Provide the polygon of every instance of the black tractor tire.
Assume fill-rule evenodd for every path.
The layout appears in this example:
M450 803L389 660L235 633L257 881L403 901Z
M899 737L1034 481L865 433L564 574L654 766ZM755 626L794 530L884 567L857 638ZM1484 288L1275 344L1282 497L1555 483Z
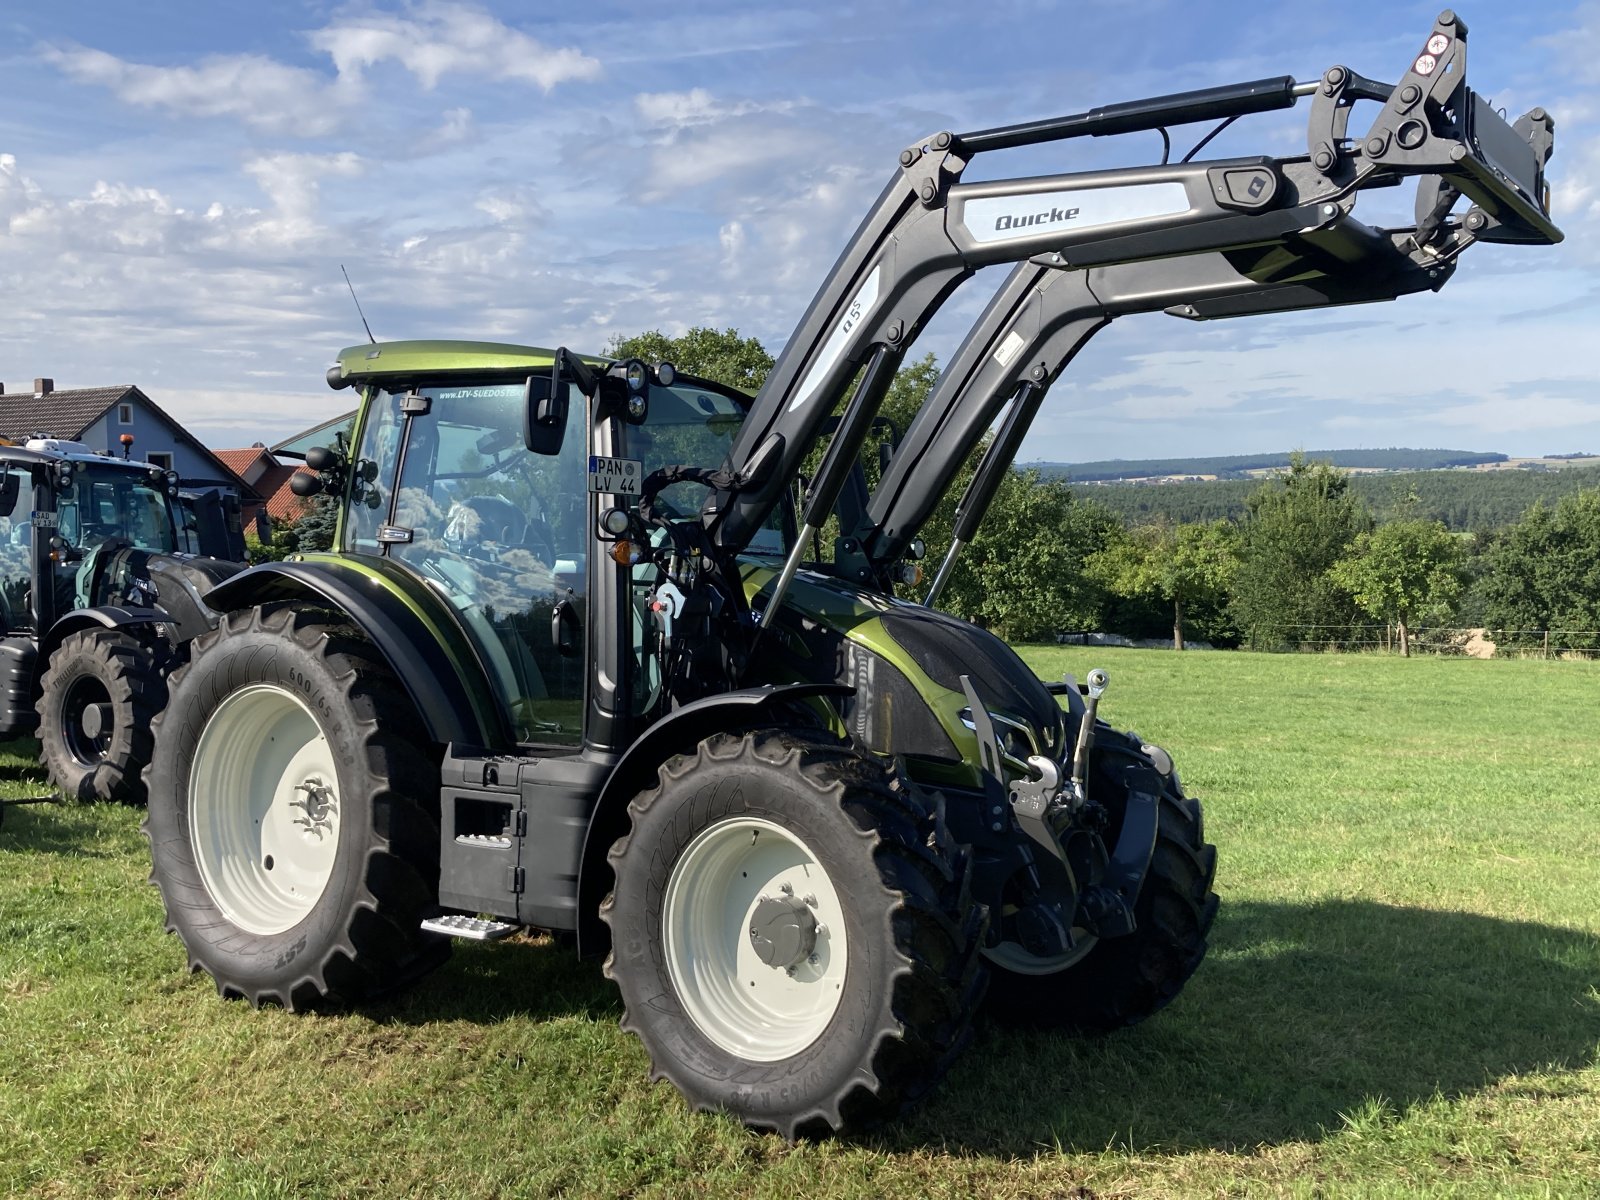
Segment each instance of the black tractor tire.
M368 642L337 618L302 606L278 605L229 613L218 629L194 641L189 662L172 675L169 705L158 721L149 776L152 801L143 827L153 854L151 881L163 895L167 931L177 934L187 949L190 969L210 974L221 996L296 1010L353 1005L409 984L448 958L449 939L420 930L420 922L437 908L439 766L406 692ZM229 768L276 781L269 805L244 787L207 786L206 778L226 780L227 756L201 739L220 711L249 716L252 701L286 723L261 721L255 761L272 769ZM310 852L283 837L282 864L263 852L269 829L284 830L285 796L304 808L305 844L313 844L311 823L336 815L329 860L315 868L322 890L294 881L307 894L283 901L290 877L270 874L274 866L299 869L293 856ZM316 750L316 739L288 731L314 726L337 781L333 796L288 785L303 759L273 760L297 744ZM250 739L223 735L241 728L242 717L229 716L213 738L227 750ZM237 851L255 835L262 840L251 857ZM312 796L333 801L312 812Z
M152 722L166 702L166 685L154 646L120 629L92 629L68 635L49 658L36 708L39 718L40 761L58 792L71 799L141 805L147 801L143 773L152 752Z
M1218 910L1218 898L1212 890L1217 861L1216 848L1204 841L1203 815L1199 801L1183 797L1173 776L1163 781L1156 842L1150 866L1134 906L1136 929L1128 935L1098 939L1080 959L1052 974L1026 974L990 960L991 983L986 1004L986 1016L1019 1027L1102 1033L1137 1024L1168 1005L1181 991L1206 955L1208 934ZM1115 774L1097 772L1091 779L1091 796L1104 796L1125 783Z
M666 1078L698 1110L720 1110L791 1140L855 1131L892 1116L926 1095L965 1046L986 980L980 953L988 910L971 902L966 859L923 798L884 764L824 732L789 728L713 736L662 766L656 784L630 803L631 830L609 852L615 887L600 908L613 942L603 970L620 987L625 1007L622 1027L640 1038L652 1059L654 1079ZM839 998L800 1027L758 1012L773 1037L765 1054L749 1058L715 1039L691 1012L674 979L668 928L674 918L670 893L702 844L753 822L777 827L777 839L799 839L808 887L823 896L817 915L840 921L845 932L842 975L828 978ZM713 917L689 958L707 973L743 951L747 930L754 946L757 899L743 897L732 874L748 860L734 858L725 901L714 886L684 891L706 900ZM778 964L766 962L736 968L777 982ZM743 974L723 973L734 995L745 996ZM815 954L782 969L790 975L820 961Z

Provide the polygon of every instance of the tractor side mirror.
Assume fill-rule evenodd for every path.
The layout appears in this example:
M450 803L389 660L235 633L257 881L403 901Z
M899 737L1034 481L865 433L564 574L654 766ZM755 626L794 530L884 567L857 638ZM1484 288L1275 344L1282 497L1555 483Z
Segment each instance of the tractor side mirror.
M324 491L325 486L324 482L318 475L305 473L297 473L290 478L289 484L291 492L298 497L307 498L317 495Z
M593 395L597 384L597 375L589 366L573 356L563 347L556 351L549 376L529 375L524 388L525 427L523 439L529 452L552 456L560 453L568 419L569 399L568 384L575 386L586 395Z
M11 514L15 509L20 487L20 475L9 471L0 473L0 515Z

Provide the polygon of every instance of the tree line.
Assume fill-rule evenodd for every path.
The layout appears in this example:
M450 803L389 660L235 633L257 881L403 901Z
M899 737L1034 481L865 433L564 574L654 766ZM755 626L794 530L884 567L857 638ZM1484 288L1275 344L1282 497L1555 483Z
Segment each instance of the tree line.
M1367 507L1381 516L1393 512L1402 501L1413 515L1441 522L1455 532L1484 532L1514 522L1537 500L1554 506L1562 497L1600 486L1600 466L1577 466L1554 470L1511 469L1496 471L1425 471L1351 475L1351 488ZM1260 480L1220 480L1151 485L1074 483L1075 494L1111 509L1127 524L1167 521L1176 524L1223 519L1241 521L1248 511L1248 501Z
M1044 478L1063 478L1077 483L1115 481L1168 476L1215 476L1220 479L1245 478L1249 472L1288 468L1290 455L1286 453L1137 460L1108 460L1078 463L1041 462L1034 464ZM1503 462L1507 460L1506 454L1442 449L1384 448L1339 450L1309 452L1307 456L1339 467L1377 469L1388 471L1420 471Z

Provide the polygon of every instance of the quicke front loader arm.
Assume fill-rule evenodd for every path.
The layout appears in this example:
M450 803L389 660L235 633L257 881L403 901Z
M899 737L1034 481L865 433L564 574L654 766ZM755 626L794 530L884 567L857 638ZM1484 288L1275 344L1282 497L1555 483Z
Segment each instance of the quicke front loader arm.
M1003 410L1005 419L956 509L956 542L969 541L1049 389L1090 338L1119 316L1160 311L1192 321L1378 301L1444 286L1468 237L1424 253L1408 249L1416 231L1375 231L1345 217L1323 227L1243 250L1078 271L1024 263L1013 272L949 363L914 418L839 561L844 574L866 581L900 557L930 516L950 480Z
M1539 108L1510 125L1465 85L1466 24L1446 10L1398 85L1380 84L1337 66L1312 84L1284 77L1116 105L1062 118L960 135L941 133L901 152L900 167L824 282L759 394L729 456L728 483L708 499L702 518L724 553L738 552L765 520L859 370L863 375L804 500L802 534L766 605L773 613L806 543L831 510L896 369L916 334L959 283L983 265L1020 261L1047 273L1103 271L1098 283L1114 301L1121 294L1111 267L1209 255L1221 295L1203 301L1245 312L1341 301L1264 285L1299 282L1276 273L1270 251L1249 269L1250 248L1290 248L1287 269L1297 253L1323 262L1322 274L1349 282L1358 272L1327 271L1328 256L1386 263L1392 279L1361 299L1404 293L1420 271L1434 287L1466 244L1475 241L1554 243L1562 237L1549 218L1544 166L1553 145L1553 121ZM978 153L1086 136L1105 136L1286 108L1313 95L1310 153L1290 158L1238 158L964 184L960 174ZM1358 191L1420 176L1415 230L1383 235L1350 218ZM1364 98L1384 105L1359 144L1346 137L1351 105ZM1121 276L1128 304L1137 305L1138 271ZM1014 301L1036 290L1022 277L1006 290ZM1224 253L1235 276L1248 276L1256 287L1232 281L1216 264ZM1461 220L1448 215L1463 194L1473 205ZM1098 312L1083 319L1105 323L1105 298L1092 291ZM942 477L928 486L947 485L950 461L936 457Z

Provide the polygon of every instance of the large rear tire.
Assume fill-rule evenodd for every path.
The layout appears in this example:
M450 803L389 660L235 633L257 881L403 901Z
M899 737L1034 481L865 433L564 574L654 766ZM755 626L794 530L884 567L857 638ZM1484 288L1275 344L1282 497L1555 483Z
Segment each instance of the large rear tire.
M1136 1024L1163 1008L1179 994L1206 955L1209 932L1219 905L1212 888L1216 867L1216 848L1205 842L1200 802L1183 797L1174 775L1163 779L1154 852L1134 908L1136 929L1128 935L1099 939L1085 935L1078 948L1056 960L1037 960L1012 941L986 951L992 978L985 1012L1007 1024L1097 1033ZM1097 747L1090 792L1115 810L1116 822L1108 835L1113 837L1120 825L1122 803L1135 780L1149 780L1150 772L1117 769L1113 756Z
M147 800L143 772L152 755L152 722L165 703L166 689L153 648L124 631L96 628L67 636L52 655L41 682L41 695L38 702L40 761L59 793L72 799L142 805Z
M984 981L979 953L987 912L968 899L965 861L925 804L881 763L822 733L765 730L741 736L718 734L663 766L657 784L630 804L631 830L610 852L616 887L600 909L613 938L604 972L620 986L626 1010L622 1026L640 1037L653 1061L653 1078L667 1078L697 1110L720 1109L791 1139L854 1130L897 1113L931 1089L965 1044Z
M231 613L218 630L195 641L190 663L172 676L170 702L158 722L150 774L152 801L144 827L151 846L154 882L165 901L168 931L180 936L192 967L212 975L221 996L296 1010L362 1001L410 982L445 960L448 940L419 930L420 922L436 905L438 866L438 765L422 750L428 743L402 687L365 641L312 609L278 606Z

